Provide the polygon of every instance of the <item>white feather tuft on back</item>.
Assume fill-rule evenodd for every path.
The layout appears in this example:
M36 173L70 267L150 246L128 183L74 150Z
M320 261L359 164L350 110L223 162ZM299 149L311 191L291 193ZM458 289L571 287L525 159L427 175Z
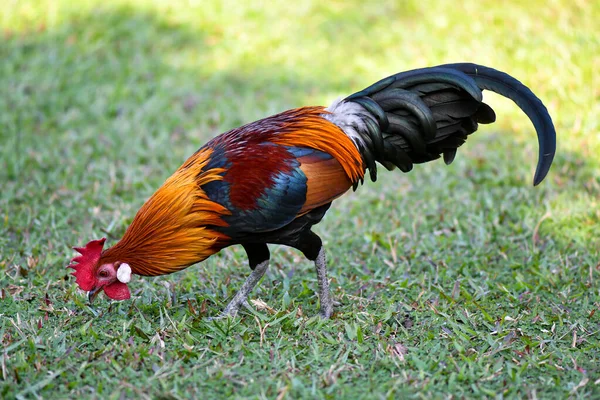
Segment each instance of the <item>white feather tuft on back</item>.
M336 99L326 110L331 114L324 114L323 117L341 128L347 136L351 138L355 143L364 145L363 140L359 133L367 130L367 128L363 118L373 118L370 113L357 103L351 102L344 102L340 99Z

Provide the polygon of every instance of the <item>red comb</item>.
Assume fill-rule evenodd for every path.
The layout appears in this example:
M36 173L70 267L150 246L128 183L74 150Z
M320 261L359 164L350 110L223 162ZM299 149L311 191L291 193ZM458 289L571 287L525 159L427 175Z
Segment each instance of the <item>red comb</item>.
M89 291L94 288L96 279L94 275L95 267L100 257L106 238L101 238L103 239L90 241L86 246L81 248L75 247L73 249L82 255L73 258L67 267L76 270L71 274L76 277L76 282L82 290Z

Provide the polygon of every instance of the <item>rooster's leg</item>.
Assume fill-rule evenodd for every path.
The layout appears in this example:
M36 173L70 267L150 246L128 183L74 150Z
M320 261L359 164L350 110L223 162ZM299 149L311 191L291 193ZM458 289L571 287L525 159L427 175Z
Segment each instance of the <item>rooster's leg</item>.
M235 316L239 310L241 306L247 303L247 297L265 273L268 267L269 261L267 260L259 264L258 264L244 283L241 288L219 316L222 317Z
M319 289L320 307L320 313L323 318L328 318L332 315L334 303L330 293L329 282L327 275L326 262L326 258L324 248L321 246L315 261Z
M330 293L329 282L327 275L327 269L325 252L320 237L310 230L306 235L302 236L297 246L294 246L304 253L304 254L309 260L314 261L316 268L319 291L320 309L320 313L323 318L328 318L332 315L334 303Z
M268 248L265 244L253 244L251 245L243 245L248 255L250 267L252 271L250 275L243 284L241 288L219 316L218 318L222 318L230 316L234 317L242 306L243 305L247 304L247 299L249 294L264 275L268 267L270 255Z

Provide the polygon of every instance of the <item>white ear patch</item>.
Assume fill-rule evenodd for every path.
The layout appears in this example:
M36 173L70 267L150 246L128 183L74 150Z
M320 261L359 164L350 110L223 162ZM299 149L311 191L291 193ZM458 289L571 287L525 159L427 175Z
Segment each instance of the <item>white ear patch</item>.
M119 267L117 271L117 279L122 283L129 283L131 279L131 272L132 272L131 268L128 264L124 263L119 266Z

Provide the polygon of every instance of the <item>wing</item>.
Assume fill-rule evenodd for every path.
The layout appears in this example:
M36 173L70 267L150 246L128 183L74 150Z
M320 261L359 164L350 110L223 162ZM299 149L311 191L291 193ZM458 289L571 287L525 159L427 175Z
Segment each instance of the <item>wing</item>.
M223 168L223 179L204 184L202 188L211 200L227 208L231 214L222 218L228 226L218 229L234 240L249 234L274 231L285 226L297 218L320 206L327 204L345 192L352 184L362 180L364 173L361 156L356 147L339 127L322 117L323 107L307 107L292 110L237 128L218 136L205 145L211 149L211 160L205 169Z
M234 240L251 234L273 231L287 225L295 219L315 208L330 202L345 192L351 186L351 182L338 161L330 155L315 149L284 146L267 142L251 146L238 146L230 149L218 146L213 151L211 163L208 167L226 168L223 180L210 182L202 187L210 199L226 207L232 213L221 218L229 225L218 229Z

